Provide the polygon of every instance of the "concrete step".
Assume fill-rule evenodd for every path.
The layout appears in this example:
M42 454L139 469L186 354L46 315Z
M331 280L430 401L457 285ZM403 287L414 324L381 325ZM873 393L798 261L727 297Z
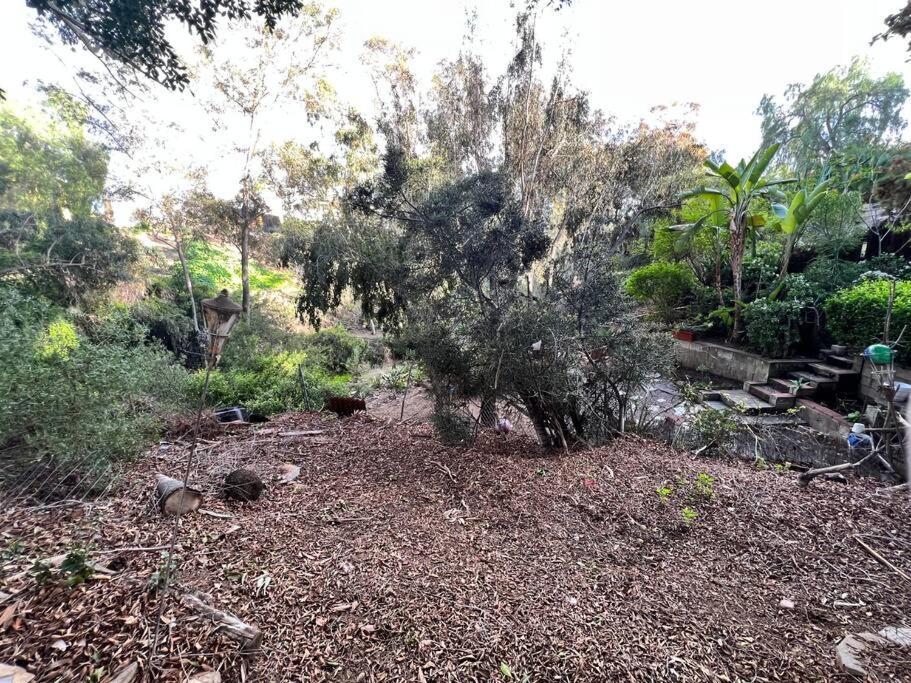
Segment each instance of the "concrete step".
M717 400L704 400L702 404L710 408L719 411L726 412L731 410L731 408L722 402Z
M769 381L769 383L775 390L791 394L793 390L793 385L792 380L784 378L774 378ZM806 385L797 391L796 397L808 397L814 395L816 392L816 386Z
M741 389L718 390L721 401L728 406L741 410L747 413L761 413L774 411L774 407L769 403Z
M819 375L812 372L800 370L788 373L788 377L797 379L801 379L811 384L817 389L822 390L834 388L838 383L837 379L830 376Z
M796 396L767 384L751 384L747 390L752 395L768 403L776 410L786 410L793 407L796 403Z
M849 383L850 381L855 380L859 377L859 373L850 368L841 367L824 363L811 363L807 366L816 373L821 375L830 377L841 383Z
M720 396L718 390L712 389L704 390L699 392L700 402L705 403L711 401L720 401Z
M851 357L834 354L830 352L825 352L826 362L831 365L853 370L855 363L855 359Z

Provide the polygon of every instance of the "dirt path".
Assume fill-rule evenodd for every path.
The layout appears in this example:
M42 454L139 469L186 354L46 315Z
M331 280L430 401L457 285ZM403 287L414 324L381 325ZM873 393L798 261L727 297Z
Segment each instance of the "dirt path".
M367 415L339 421L318 415L297 415L204 444L195 478L211 498L204 508L231 518L194 514L183 520L179 588L206 590L217 605L260 627L266 635L261 653L242 660L231 643L176 605L167 609L157 679L180 680L206 667L220 670L225 681L574 681L845 680L834 667L834 645L844 633L905 623L911 606L911 584L867 556L854 537L859 536L905 573L911 573L911 505L903 498L881 498L870 481L841 485L820 480L801 492L792 476L699 459L632 436L600 449L560 457L542 454L530 440L484 437L472 450L440 447L426 426L398 426ZM3 511L0 523L7 544L2 587L17 605L0 632L0 661L23 665L44 681L84 681L98 668L97 681L131 661L140 661L145 676L157 595L148 588L162 559L157 552L126 552L100 555L115 573L71 588L14 575L42 558L88 542L97 549L159 546L172 527L147 506L154 471L176 472L182 452L174 447L156 451L135 466L116 495L90 510ZM219 477L239 463L256 469L272 483L263 500L249 505L216 500ZM295 485L273 483L280 462L295 462L303 471ZM321 435L281 435L305 429L325 430ZM780 608L781 599L793 600L794 609Z

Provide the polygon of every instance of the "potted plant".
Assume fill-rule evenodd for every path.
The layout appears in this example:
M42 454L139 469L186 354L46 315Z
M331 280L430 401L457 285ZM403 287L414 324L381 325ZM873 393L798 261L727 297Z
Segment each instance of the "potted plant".
M672 334L674 338L683 341L691 342L696 340L701 335L708 331L710 327L707 323L698 322L685 323L675 328Z

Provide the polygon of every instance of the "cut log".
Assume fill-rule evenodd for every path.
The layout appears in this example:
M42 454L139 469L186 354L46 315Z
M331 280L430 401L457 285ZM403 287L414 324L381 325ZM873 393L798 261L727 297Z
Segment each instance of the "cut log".
M199 594L188 593L181 596L181 601L185 606L209 619L218 627L218 631L239 643L241 650L245 651L258 650L262 642L263 635L259 629L244 622L235 616L217 609L208 604Z
M258 474L248 469L238 469L231 472L225 477L224 484L224 492L226 497L246 502L258 500L262 494L264 488L264 484Z
M183 481L160 474L156 474L156 500L160 509L164 514L179 515L194 511L203 503L203 495L200 491L186 487Z

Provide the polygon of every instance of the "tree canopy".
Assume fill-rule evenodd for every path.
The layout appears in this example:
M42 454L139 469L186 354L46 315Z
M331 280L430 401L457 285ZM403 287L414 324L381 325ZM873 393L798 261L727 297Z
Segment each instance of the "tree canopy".
M268 28L274 28L281 17L313 11L315 4L299 0L271 0L267 2L248 0L26 0L28 6L34 8L56 28L64 41L70 44L80 44L99 56L112 59L172 89L182 89L190 83L187 69L166 34L167 24L173 20L182 24L205 45L214 39L222 22L226 20L260 17Z
M896 72L874 78L866 61L855 59L848 66L834 68L826 73L817 75L810 84L791 84L780 103L772 94L763 96L757 111L762 118L763 145L781 143L779 161L789 164L798 171L807 172L832 159L878 154L897 140L905 125L901 112L909 93L902 76Z

